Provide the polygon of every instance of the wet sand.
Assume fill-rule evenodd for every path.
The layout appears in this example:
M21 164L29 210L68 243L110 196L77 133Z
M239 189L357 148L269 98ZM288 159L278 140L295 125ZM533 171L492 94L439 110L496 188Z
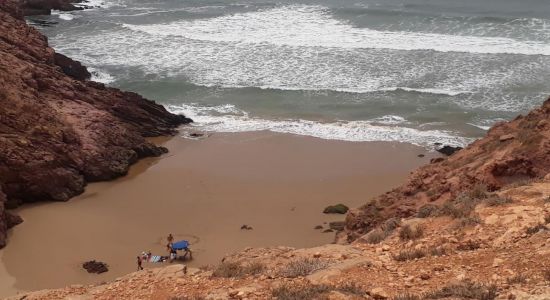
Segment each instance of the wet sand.
M248 247L277 246L309 247L333 242L334 234L312 229L326 222L345 219L343 215L326 215L321 212L326 205L342 203L355 208L370 198L400 184L411 170L429 161L435 154L429 154L422 158L416 157L427 150L411 145L398 143L356 143L324 140L306 137L261 132L257 133L214 134L205 139L193 140L176 137L163 142L171 151L163 157L142 160L132 168L129 175L116 181L90 184L84 194L65 203L44 203L25 206L17 211L26 221L11 231L8 246L0 252L0 296L12 295L16 290L31 290L60 287L72 284L89 284L113 279L136 269L136 255L145 250L165 255L165 236L170 232L178 239L188 239L192 244L195 259L188 265L197 266L217 263L224 255ZM92 259L108 262L111 271L100 275L88 274L81 268L82 262ZM252 226L253 230L240 230L242 224ZM145 267L160 266L145 263Z

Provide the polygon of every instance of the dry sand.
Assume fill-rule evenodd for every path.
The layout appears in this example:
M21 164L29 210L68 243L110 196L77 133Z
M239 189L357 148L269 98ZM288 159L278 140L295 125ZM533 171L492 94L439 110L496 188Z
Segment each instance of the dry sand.
M18 211L25 221L11 232L8 246L0 252L0 296L12 295L15 290L30 290L58 287L79 283L95 283L115 278L136 269L135 256L144 250L150 250L155 254L165 254L165 236L169 233L191 242L195 258L189 265L198 266L217 263L224 255L247 247L278 246L308 247L332 242L334 234L312 229L326 222L345 219L343 215L326 215L321 212L326 205L341 203L354 207L363 204L370 198L400 184L411 170L428 162L433 153L423 158L416 157L425 149L402 143L357 143L323 140L306 137L260 132L259 133L215 134L200 140L190 140L177 137L163 142L171 151L161 159L145 159L133 167L129 175L116 181L90 184L84 194L65 203L47 203L25 206ZM81 267L81 263L92 258L109 263L110 271L101 275L87 274ZM239 230L243 223L252 226L253 230Z

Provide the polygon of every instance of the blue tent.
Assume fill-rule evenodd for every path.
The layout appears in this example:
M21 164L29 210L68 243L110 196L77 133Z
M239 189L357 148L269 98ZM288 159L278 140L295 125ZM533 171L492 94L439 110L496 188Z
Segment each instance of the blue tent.
M189 242L185 240L181 240L181 241L176 242L172 244L172 249L175 250L184 250L188 249L189 243Z

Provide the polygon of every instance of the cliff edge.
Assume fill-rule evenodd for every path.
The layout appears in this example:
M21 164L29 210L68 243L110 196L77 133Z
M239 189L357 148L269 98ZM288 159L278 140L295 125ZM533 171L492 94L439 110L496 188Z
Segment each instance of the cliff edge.
M121 91L89 80L90 75L84 66L58 53L48 46L47 38L24 21L19 2L9 0L0 2L0 247L5 246L6 230L21 221L18 217L8 214L5 209L15 207L23 203L39 201L65 201L82 192L87 182L113 179L126 174L130 165L142 157L162 155L167 150L147 142L145 137L174 134L176 126L192 122L183 116L169 113L161 106L134 93Z

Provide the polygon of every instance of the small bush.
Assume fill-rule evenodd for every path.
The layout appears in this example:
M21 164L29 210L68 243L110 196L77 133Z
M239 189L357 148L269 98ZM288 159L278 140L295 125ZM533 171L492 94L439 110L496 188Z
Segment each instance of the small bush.
M430 254L433 256L442 256L447 254L447 252L446 248L439 246L441 247L435 247L430 250Z
M423 299L419 296L412 294L407 293L403 294L399 294L392 298L392 300L419 300Z
M401 228L399 234L400 239L404 241L417 239L423 236L424 232L423 227L419 225L413 227L408 224L401 226Z
M514 276L507 279L507 283L510 284L519 284L526 283L527 281L527 276L522 273L518 273L518 274Z
M354 283L346 283L345 285L339 286L334 287L333 290L334 290L348 294L357 295L361 296L365 295L367 291L365 289L358 285Z
M538 225L531 227L527 228L526 232L528 235L532 235L538 233L538 232L543 230L547 230L546 226L543 224L538 224Z
M265 268L265 266L259 263L251 263L246 265L242 265L238 263L234 262L223 262L217 266L217 267L213 272L212 276L216 277L231 278L238 277L242 277L250 275L256 275L261 273Z
M487 206L499 206L507 204L513 203L513 200L509 197L505 197L495 196L497 195L485 199L485 201L484 201Z
M384 240L386 237L385 233L380 229L374 229L367 234L365 238L365 241L370 244L377 244Z
M394 259L401 262L411 260L422 258L426 256L426 251L424 250L417 249L413 249L411 250L404 250L400 251L398 255L394 256Z
M464 243L458 245L457 248L458 250L463 251L471 251L479 249L481 246L479 242L477 241L469 240Z
M461 218L455 223L454 228L459 229L463 228L477 225L483 223L478 215L472 215L474 216L470 216Z
M550 203L550 196L549 196L545 198L544 201L546 203Z
M439 213L439 208L437 205L431 204L426 204L419 208L417 215L418 218L426 218L434 216L437 216Z
M491 300L495 299L497 296L497 291L496 286L492 285L486 285L473 282L469 281L463 281L463 282L448 285L438 290L427 293L424 297L426 299L434 299L449 298L454 297L462 299Z
M305 258L300 258L302 259L297 259L290 262L279 272L281 277L293 278L302 276L306 276L318 270L326 268L328 265L328 263L319 259Z
M382 226L382 229L387 237L389 235L397 228L398 228L401 222L401 220L400 219L396 217L393 217L387 220L386 220Z
M272 290L272 296L276 297L279 300L301 300L324 299L320 296L332 290L328 285L319 285L307 284L303 285L295 284L285 283Z
M451 201L446 202L441 208L438 215L445 215L450 216L454 218L461 218L469 216L479 202L481 200L474 198L470 197L467 195L463 194Z
M484 199L488 197L488 190L486 185L482 184L475 184L472 188L467 194L470 198L477 199Z

